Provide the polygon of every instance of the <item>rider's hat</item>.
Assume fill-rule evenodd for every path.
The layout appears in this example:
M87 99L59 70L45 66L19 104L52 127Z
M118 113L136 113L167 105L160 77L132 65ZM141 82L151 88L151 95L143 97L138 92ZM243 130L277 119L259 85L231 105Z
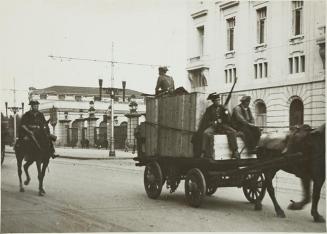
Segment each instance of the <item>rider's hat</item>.
M212 101L216 99L220 98L220 95L215 92L210 94L209 95L207 98L207 100L212 100Z
M30 100L29 105L38 105L40 103L36 100Z
M241 102L250 101L251 99L251 97L246 95L244 96L240 99Z

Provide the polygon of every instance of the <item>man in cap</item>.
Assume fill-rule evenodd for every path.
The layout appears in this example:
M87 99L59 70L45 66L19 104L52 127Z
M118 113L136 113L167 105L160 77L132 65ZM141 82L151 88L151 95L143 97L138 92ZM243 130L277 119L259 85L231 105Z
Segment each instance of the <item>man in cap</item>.
M25 113L22 117L20 125L21 125L19 131L19 141L21 142L27 139L32 137L30 136L34 136L36 140L40 134L37 133L39 133L41 129L46 129L46 134L49 138L49 153L52 158L58 157L58 155L54 155L55 151L52 141L56 140L56 136L50 134L48 127L48 124L44 117L43 113L38 110L39 106L39 102L36 100L32 100L28 103L31 107L31 109Z
M169 93L173 92L175 88L174 85L174 81L172 77L165 74L168 70L168 68L164 66L165 67L159 67L159 75L156 86L155 90L155 94L158 95L165 93Z
M248 150L249 151L253 151L255 148L260 138L261 134L260 130L254 123L254 119L250 109L249 106L251 100L251 96L243 96L240 100L240 104L233 108L232 119L233 127L237 130L243 133L243 138L245 145Z
M199 129L203 129L202 150L205 157L214 158L214 152L213 148L214 136L216 134L226 134L227 136L229 147L232 152L232 158L240 159L240 154L239 154L237 145L236 138L237 131L231 127L230 115L226 107L220 104L220 95L216 93L211 93L206 100L210 100L214 103L208 107L202 119L201 125Z

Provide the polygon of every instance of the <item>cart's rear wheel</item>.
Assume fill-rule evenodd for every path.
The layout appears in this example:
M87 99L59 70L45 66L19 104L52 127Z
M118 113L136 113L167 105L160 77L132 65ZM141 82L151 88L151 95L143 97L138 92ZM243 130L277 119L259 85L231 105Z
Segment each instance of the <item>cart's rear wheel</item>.
M189 170L186 176L185 181L185 194L187 201L191 206L195 207L199 207L201 204L206 193L206 182L203 174L199 169L195 168L194 168L190 170Z
M252 173L247 175L243 183L243 191L245 196L249 202L254 203L254 202L259 200L260 201L264 198L266 190L266 188L264 185L264 177L262 173L258 174L256 173Z
M217 187L209 186L207 188L206 195L209 196L213 195L217 190Z
M144 173L144 186L147 194L149 198L155 199L159 197L160 196L163 184L163 177L162 172L160 166L157 162L151 162L146 165Z

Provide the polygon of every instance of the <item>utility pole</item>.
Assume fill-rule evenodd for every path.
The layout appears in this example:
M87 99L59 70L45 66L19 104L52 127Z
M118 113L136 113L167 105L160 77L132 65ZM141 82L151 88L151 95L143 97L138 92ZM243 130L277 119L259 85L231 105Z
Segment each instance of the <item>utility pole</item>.
M8 107L8 109L12 111L14 114L14 143L16 142L16 138L17 138L16 133L17 129L16 131L17 128L16 123L16 116L17 112L21 109L23 109L23 107L21 108L22 107L17 107L16 104L16 93L15 82L15 78L13 78L14 86L13 92L14 100L14 105L12 107Z
M111 130L110 147L109 156L111 157L115 157L114 139L114 99L113 101L114 95L114 44L112 41L112 52L111 69Z
M114 61L114 44L112 41L112 59L110 60L104 60L88 58L68 57L49 55L48 57L52 58L53 59L60 59L61 61L64 59L70 61L74 60L77 61L84 61L102 63L111 63L111 81L110 79L111 85L110 83L111 89L110 87L111 93L110 91L111 97L111 127L110 125L111 129L110 140L108 135L107 138L109 139L107 139L110 143L110 147L109 156L111 157L115 157L114 138L114 64L121 64L128 65L141 66L156 67L160 67L161 65L150 64L136 63L130 62ZM102 86L102 82L101 80L101 84ZM100 85L100 80L99 83Z

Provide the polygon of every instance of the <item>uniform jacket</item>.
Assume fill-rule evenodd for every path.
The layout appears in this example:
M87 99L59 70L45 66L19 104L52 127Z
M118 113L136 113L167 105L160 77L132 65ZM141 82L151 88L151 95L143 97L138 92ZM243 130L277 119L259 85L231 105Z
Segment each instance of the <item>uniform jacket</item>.
M160 92L164 92L168 91L169 92L174 90L174 81L172 77L165 75L160 75L158 78L156 88L155 87L156 94L159 94ZM161 91L158 90L161 88Z
M243 126L244 125L248 125L248 123L250 123L254 124L254 119L251 111L249 107L248 107L246 111L245 108L240 104L235 107L234 107L232 115L232 123L234 128L239 128ZM246 114L248 115L248 119L246 118Z
M47 124L44 116L42 112L37 111L35 116L31 110L27 112L22 116L22 117L20 125L22 126L23 125L27 126L30 130L33 130L33 128L28 127L30 126L38 126L41 128L42 128L48 125ZM26 134L25 130L21 127L20 126L19 132L19 136L22 137L26 135Z
M216 108L213 104L207 108L203 116L198 130L202 132L211 125L213 125L216 120L219 127L219 124L231 124L231 118L229 113L226 107L222 105L218 105Z
M202 141L202 137L203 133L208 127L213 125L216 120L217 122L217 128L220 125L224 124L231 125L231 119L230 115L228 111L224 105L218 105L216 108L213 103L212 105L207 108L203 116L199 125L198 131L193 135L192 140L193 146L193 150L196 155L199 155L201 150Z

